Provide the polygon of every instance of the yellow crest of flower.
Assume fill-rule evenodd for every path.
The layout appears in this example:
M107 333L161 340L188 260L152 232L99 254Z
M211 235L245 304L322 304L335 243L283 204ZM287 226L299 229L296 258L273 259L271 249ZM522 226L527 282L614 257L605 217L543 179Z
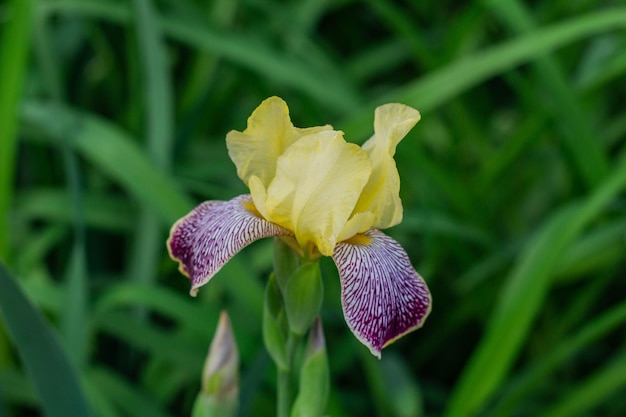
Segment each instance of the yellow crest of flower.
M243 132L230 131L226 139L230 157L236 165L238 176L248 185L256 209L262 217L293 232L299 245L306 249L316 248L322 255L331 256L336 244L372 228L383 229L398 224L402 218L402 205L399 196L400 180L393 157L398 143L420 119L419 111L401 104L388 104L378 107L375 113L374 134L362 147L345 141L342 132L334 130L329 125L302 129L293 126L286 103L278 97L271 97L262 102L249 118L247 127Z

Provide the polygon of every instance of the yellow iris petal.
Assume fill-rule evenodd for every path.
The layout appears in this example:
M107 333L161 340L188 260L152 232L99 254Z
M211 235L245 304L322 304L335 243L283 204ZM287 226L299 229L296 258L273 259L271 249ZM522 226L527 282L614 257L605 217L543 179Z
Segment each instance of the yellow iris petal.
M375 223L376 219L375 215L371 212L359 212L352 216L347 222L342 229L338 237L339 242L346 240L360 233L362 233L371 228L374 223Z
M254 203L256 209L263 218L269 220L270 218L268 211L267 213L266 205L267 191L265 186L257 176L251 176L248 185L250 190L250 194Z
M264 199L265 207L259 211L268 213L268 220L293 231L299 244L307 249L311 244L315 245L321 254L331 256L340 234L352 212L371 171L371 164L367 155L359 146L345 142L342 132L334 131L323 131L302 138L292 145L278 158L275 176L266 191L260 189L257 180L252 191L256 206L258 199Z
M302 129L294 127L289 116L289 110L285 102L277 97L270 97L262 102L254 111L248 119L246 129L242 132L232 130L228 133L226 139L229 155L236 166L238 175L248 186L251 177L256 176L266 188L274 176L278 157L292 144L302 137L317 132L332 129L329 125Z
M381 106L376 109L374 126L375 134L362 147L368 154L372 164L372 173L365 187L355 208L354 214L370 212L374 214L374 220L370 227L382 229L394 226L402 221L402 205L399 195L400 181L395 162L393 158L398 143L412 128L421 119L418 111L405 105L392 103Z

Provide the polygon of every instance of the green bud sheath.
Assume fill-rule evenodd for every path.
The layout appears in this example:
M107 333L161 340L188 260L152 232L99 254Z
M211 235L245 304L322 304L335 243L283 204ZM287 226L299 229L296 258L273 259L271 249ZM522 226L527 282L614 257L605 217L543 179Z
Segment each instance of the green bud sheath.
M287 283L289 279L300 264L300 256L284 241L280 238L275 238L274 253L274 271L278 285L282 293L285 292Z
M285 307L290 329L295 335L302 336L307 332L319 314L323 298L323 284L318 261L312 261L301 264L298 268L288 280L285 293Z
M322 417L325 413L327 401L329 393L329 370L324 337L320 319L318 318L315 322L310 334L303 364L300 373L300 380L299 393L293 406L291 412L290 417Z
M287 322L281 293L277 283L275 275L271 274L266 287L263 320L263 337L265 346L268 352L279 369L285 370L289 369L286 346L288 334Z
M228 316L225 312L222 312L218 324L217 329L208 353L203 372L201 390L196 399L192 413L192 417L235 417L238 409L239 373L238 375L239 361L238 351Z
M200 393L196 398L192 413L192 417L236 417L238 408L238 402L236 398L223 399L219 399L208 397Z

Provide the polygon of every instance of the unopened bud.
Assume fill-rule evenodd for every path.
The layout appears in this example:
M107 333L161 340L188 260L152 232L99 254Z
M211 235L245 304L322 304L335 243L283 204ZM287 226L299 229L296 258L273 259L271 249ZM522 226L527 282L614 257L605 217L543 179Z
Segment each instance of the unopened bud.
M323 298L323 284L318 261L304 263L299 266L287 283L285 294L285 307L290 330L297 335L304 335L308 330L319 313Z
M309 337L304 360L300 373L300 379L299 392L291 411L291 417L319 417L324 416L329 392L329 370L324 336L321 321L318 316L313 325Z
M282 293L285 292L287 283L290 278L298 267L300 263L300 256L294 249L294 248L281 238L276 238L274 248L274 271L277 283ZM294 239L289 237L284 239Z
M306 358L310 358L323 350L326 351L325 339L322 326L320 317L318 316L315 321L312 327L310 332L306 350Z
M281 293L276 279L275 274L271 274L266 287L263 320L263 337L266 348L273 360L280 369L288 369L289 367L287 358L286 345L288 334L287 322Z
M218 323L216 332L210 347L203 371L201 391L197 397L193 412L193 417L232 417L236 416L238 405L239 375L239 356L230 321L226 312L222 312Z

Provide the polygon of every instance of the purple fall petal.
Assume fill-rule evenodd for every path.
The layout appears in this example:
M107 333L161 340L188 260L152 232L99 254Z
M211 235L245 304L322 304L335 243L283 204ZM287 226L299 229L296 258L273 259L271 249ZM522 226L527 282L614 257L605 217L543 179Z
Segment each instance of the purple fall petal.
M382 348L408 332L420 328L431 309L431 297L425 282L412 266L406 252L397 242L375 228L364 233L361 239L353 240L360 243L338 243L332 256L339 271L342 289L342 307L347 324L358 339L369 348L373 355L379 358Z
M209 281L227 261L243 248L254 241L266 237L292 234L285 229L265 220L251 210L255 210L250 195L241 195L229 201L211 201L203 202L186 216L178 220L172 227L167 244L171 257L179 262L181 272L190 278L192 286L190 293L194 296L200 287Z

